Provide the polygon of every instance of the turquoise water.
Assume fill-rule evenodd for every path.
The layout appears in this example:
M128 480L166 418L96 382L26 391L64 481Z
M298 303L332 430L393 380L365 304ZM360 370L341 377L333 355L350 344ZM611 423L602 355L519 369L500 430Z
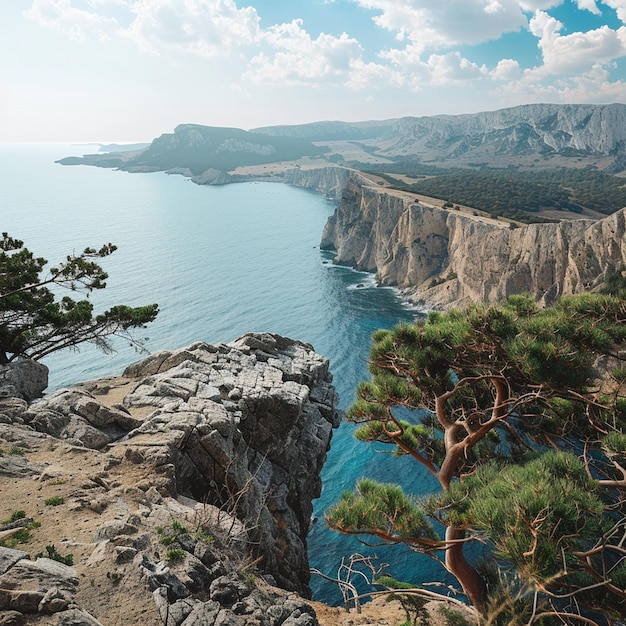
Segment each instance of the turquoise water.
M351 403L357 383L366 376L371 332L416 317L391 289L375 288L372 276L332 264L332 255L318 249L322 228L337 204L319 194L281 184L245 183L220 187L198 186L179 176L161 174L132 174L82 166L64 168L53 160L90 151L89 147L54 144L0 144L0 229L24 240L29 249L55 263L71 252L113 241L119 250L102 263L110 275L107 289L92 296L97 305L159 303L161 311L157 320L141 333L150 351L178 348L199 340L216 343L229 341L250 330L279 333L310 343L329 360L343 409ZM367 548L354 539L326 530L322 512L361 476L402 483L413 493L428 493L436 484L407 458L394 459L352 438L353 425L345 424L336 431L323 473L324 491L316 506L317 521L309 536L310 565L334 576L342 557L355 552L378 555L383 561L393 563L391 574L414 582L442 579L442 569L427 557L418 557L402 548ZM45 362L50 367L50 389L92 378L120 373L126 365L141 358L130 346L118 343L116 354L109 356L89 347L52 355ZM340 597L335 586L313 576L312 585L316 598L337 603Z

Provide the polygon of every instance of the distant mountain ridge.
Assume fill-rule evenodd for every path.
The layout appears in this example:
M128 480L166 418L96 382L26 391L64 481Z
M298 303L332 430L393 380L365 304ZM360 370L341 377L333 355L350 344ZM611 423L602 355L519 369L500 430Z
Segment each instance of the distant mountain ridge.
M626 172L626 104L605 105L571 104L532 104L476 114L430 116L359 122L324 121L292 126L284 125L247 130L181 123L173 132L161 135L143 150L73 157L60 161L65 164L89 164L135 171L175 170L198 178L200 182L224 182L224 176L201 176L207 172L227 173L241 167L295 161L307 157L347 164L357 168L364 163L415 163L449 169L582 167L591 166L606 173L617 174Z
M302 138L315 142L346 140L363 140L378 156L394 158L405 156L419 157L426 162L464 166L483 164L490 166L504 165L532 163L527 157L567 157L590 158L601 168L616 172L626 169L626 105L617 103L606 105L573 104L569 105L545 104L531 104L488 112L451 116L408 117L377 122L322 122L293 126L277 126L253 129L252 132L274 136Z
M92 154L81 157L68 157L58 162L67 165L84 164L116 168L132 171L151 171L174 170L194 176L200 175L210 170L226 172L241 166L259 165L281 161L294 161L304 157L322 155L326 150L304 139L291 137L280 137L251 133L241 129L205 126L194 124L181 124L175 128L174 132L163 134L154 140L144 149L133 152L114 152L103 154Z

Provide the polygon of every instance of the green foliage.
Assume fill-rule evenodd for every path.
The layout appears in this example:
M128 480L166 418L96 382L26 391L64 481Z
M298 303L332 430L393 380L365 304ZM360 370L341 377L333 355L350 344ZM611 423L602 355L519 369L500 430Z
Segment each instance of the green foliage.
M176 535L164 534L163 533L160 537L159 541L162 545L166 546L170 545L176 541Z
M608 294L618 296L622 298L626 297L626 278L624 270L619 270L608 274L605 278L601 286L601 291Z
M176 535L185 534L185 535L190 533L189 532L185 525L181 522L175 519L172 523L172 529Z
M64 498L60 496L52 496L54 497L47 498L45 501L45 505L50 506L58 506L64 504Z
M59 562L69 566L73 566L73 554L68 554L64 556L59 553L54 545L49 545L45 547L45 552L41 552L37 554L37 558L48 558Z
M418 539L436 539L437 536L420 507L411 498L407 497L399 486L391 484L380 484L368 479L361 479L357 485L356 492L345 492L336 505L326 512L327 523L332 527L343 532L350 532L354 534L374 534L384 540L411 543Z
M9 536L1 540L0 541L0 546L8 548L13 548L20 544L28 543L32 537L31 531L41 526L40 522L32 521L31 522L14 530ZM20 520L26 520L26 512L22 510L17 510L12 513L9 518L0 522L0 525L6 525L13 524Z
M626 189L621 178L603 173L593 169L576 169L554 168L540 171L509 169L505 171L459 171L431 176L405 188L414 192L473 207L495 216L500 215L527 223L552 221L537 215L541 207L580 213L582 206L608 215L626 206ZM394 180L394 186L398 186L398 181Z
M215 540L214 536L209 533L203 529L200 529L195 532L194 536L198 541L202 541L206 543L209 543L214 541Z
M5 454L15 456L23 456L26 454L26 450L23 448L13 445L15 446L12 446L7 450L0 448L0 454Z
M130 333L130 329L143 327L157 316L158 308L155 304L136 308L120 305L94 316L93 305L88 299L76 300L68 295L58 298L49 287L55 286L67 289L73 294L106 288L107 273L92 258L105 258L117 249L110 243L98 249L86 248L81 255L69 255L63 263L44 272L47 260L33 255L21 241L3 233L0 242L0 363L6 363L20 356L39 359L54 351L76 346L84 342L94 343L105 351L111 351L110 336L120 336L139 346Z
M20 519L24 519L26 516L26 512L23 510L18 510L13 512L8 520L1 523L11 523L16 521Z
M465 617L456 611L450 609L444 605L440 605L438 609L439 613L444 617L446 626L470 626L470 624Z
M607 570L615 577L626 577L626 567L619 561L624 527L620 520L626 513L626 427L625 366L610 371L613 388L601 395L597 368L626 338L626 306L623 300L610 294L592 293L562 298L552 308L540 309L529 296L514 296L499 306L471 305L463 309L430 313L425 320L375 333L370 360L371 380L361 384L347 418L360 425L355 435L362 441L388 444L396 454L410 455L439 481L442 491L419 503L397 487L361 480L353 493L346 493L327 513L327 524L343 533L374 536L386 542L401 543L431 555L437 550L447 552L449 570L457 577L469 599L482 613L486 613L497 589L510 589L508 608L501 615L523 614L529 606L527 594L539 589L539 604L563 593L559 607L576 612L585 607L604 611L623 610L625 599L608 584L596 591ZM468 562L461 542L471 538L489 542L507 579L505 585L489 585L476 566ZM430 525L434 519L447 528L445 541Z
M619 453L626 453L626 435L622 432L614 432L616 431L608 433L603 439L602 442L606 448L612 452Z
M185 555L185 551L180 548L173 548L166 551L166 560L171 562L178 561L183 559Z
M573 454L558 452L548 452L527 462L500 467L494 463L481 466L474 475L453 484L442 496L433 498L429 506L434 510L444 509L451 524L460 527L471 528L487 535L495 545L501 558L511 561L527 578L543 584L558 576L572 553L583 549L587 542L602 533L602 518L604 503L598 494L597 482L589 477L582 462ZM576 566L572 560L568 565L571 571Z
M178 520L173 520L170 526L163 528L165 527L158 526L156 530L160 537L159 542L163 545L168 546L173 544L180 535L189 535L189 531L185 525Z

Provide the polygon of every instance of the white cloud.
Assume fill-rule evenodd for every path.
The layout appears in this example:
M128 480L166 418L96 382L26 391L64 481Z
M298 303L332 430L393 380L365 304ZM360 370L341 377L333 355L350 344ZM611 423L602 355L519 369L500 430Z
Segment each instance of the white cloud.
M595 0L576 0L579 9L583 10L587 10L596 15L601 15L602 13L598 8Z
M45 28L63 33L75 40L84 40L90 38L107 39L118 24L114 18L99 14L92 11L77 8L72 5L72 0L34 0L30 8L23 13L26 17L37 22Z
M363 50L359 42L345 33L335 36L322 33L314 40L303 27L302 20L297 19L289 23L272 26L260 37L266 48L252 59L250 70L244 78L257 83L284 84L323 84L342 83L354 88L365 87L389 74L389 70L373 63L365 63L362 58Z
M527 19L521 9L518 0L450 0L436 3L431 0L352 0L365 9L381 12L373 18L377 25L396 34L398 40L409 40L423 49L433 49L460 44L475 44L500 37L503 33L516 31L527 25Z
M429 57L427 65L430 73L430 85L448 85L465 81L480 79L486 76L487 72L486 67L480 67L474 63L465 58L459 52L451 52L444 55L434 54Z
M585 103L608 103L626 100L626 83L620 80L611 82L607 69L596 63L589 71L573 77L552 77L543 72L536 70L526 70L519 80L512 81L495 90L494 95L502 101L503 105L524 102Z
M260 33L258 15L253 7L239 9L233 0L138 0L131 5L136 18L124 34L136 41L142 49L156 51L163 47L171 47L202 56L211 57L226 55L234 49L255 42Z
M512 81L518 79L521 75L521 69L519 64L516 60L510 59L501 59L498 63L495 69L490 72L490 76L495 80L502 81Z
M26 16L37 21L44 27L62 32L75 39L102 38L115 35L130 38L143 50L158 51L163 48L174 48L204 56L226 55L235 48L255 42L260 32L258 15L253 6L239 9L233 0L88 0L81 4L88 8L77 8L78 0L34 0L31 8L25 12Z
M626 24L626 0L601 0L602 4L604 4L615 10L619 19L620 19L622 23Z
M530 32L540 39L538 44L541 49L544 63L543 69L551 74L568 73L587 71L595 64L607 63L626 54L626 26L615 30L605 26L585 32L577 32L567 35L560 35L559 31L564 27L559 21L542 11L538 11L530 22Z
M538 10L545 10L556 7L561 5L566 0L519 0L519 6L525 11L530 12L534 12Z

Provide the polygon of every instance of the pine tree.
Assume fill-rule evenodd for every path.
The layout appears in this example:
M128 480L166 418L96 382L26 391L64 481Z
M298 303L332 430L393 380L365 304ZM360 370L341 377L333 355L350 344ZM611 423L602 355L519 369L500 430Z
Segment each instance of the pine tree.
M53 352L89 341L106 351L111 351L110 336L122 336L137 345L130 331L153 321L158 313L158 306L154 304L134 308L124 305L115 306L99 314L94 314L93 305L87 298L76 299L68 295L58 298L50 287L55 286L65 288L72 294L89 292L106 287L107 274L94 259L107 257L117 248L110 243L98 249L86 248L81 255L69 255L63 263L44 272L47 263L46 259L34 256L21 241L3 233L0 242L0 364L5 364L21 356L37 360Z
M587 294L560 299L553 308L539 309L529 297L515 296L499 307L476 305L443 313L433 312L423 321L375 333L370 362L371 381L360 384L356 401L347 413L350 420L361 425L355 435L364 442L381 442L394 447L397 454L410 456L437 479L442 490L421 501L405 493L397 486L362 480L326 514L328 525L344 534L371 535L389 543L402 543L436 558L458 579L470 603L484 616L497 604L501 623L529 623L558 614L562 621L599 611L615 616L626 613L626 525L623 500L626 493L626 396L626 368L620 367L619 345L626 340L626 303L614 295ZM467 559L465 547L475 541L488 541L493 547L496 576ZM505 611L501 593L505 587L516 597L511 610ZM442 522L446 532L440 535L432 521Z

